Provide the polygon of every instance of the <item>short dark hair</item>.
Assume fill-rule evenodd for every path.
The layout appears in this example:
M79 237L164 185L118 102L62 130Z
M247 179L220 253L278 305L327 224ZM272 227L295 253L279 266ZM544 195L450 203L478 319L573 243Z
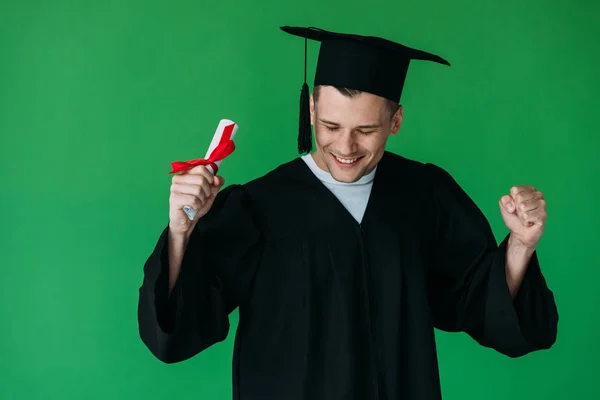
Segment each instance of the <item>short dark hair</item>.
M364 92L354 89L342 88L333 86L334 88L340 92L344 96L351 98L355 97ZM391 100L386 100L386 107L389 113L391 119L400 107L397 103ZM316 85L313 90L313 97L315 106L317 102L320 94L321 85Z

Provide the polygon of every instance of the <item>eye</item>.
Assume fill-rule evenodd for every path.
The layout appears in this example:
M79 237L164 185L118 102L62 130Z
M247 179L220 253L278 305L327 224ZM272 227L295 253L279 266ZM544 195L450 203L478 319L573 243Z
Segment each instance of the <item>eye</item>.
M373 133L376 132L372 130L370 131L365 131L359 130L358 132L363 135L368 135Z
M332 132L334 131L336 131L340 128L338 127L325 126L327 130Z

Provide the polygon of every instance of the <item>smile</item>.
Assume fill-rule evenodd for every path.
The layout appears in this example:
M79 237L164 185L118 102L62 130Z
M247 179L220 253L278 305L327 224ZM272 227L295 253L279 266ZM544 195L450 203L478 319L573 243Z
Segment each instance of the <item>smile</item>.
M336 156L332 154L333 158L340 164L342 164L346 166L350 166L354 164L363 157L351 158L343 158Z

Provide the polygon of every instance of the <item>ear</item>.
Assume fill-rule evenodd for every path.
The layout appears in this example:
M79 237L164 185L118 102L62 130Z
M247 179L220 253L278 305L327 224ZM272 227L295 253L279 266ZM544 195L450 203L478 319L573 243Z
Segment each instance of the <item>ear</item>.
M313 95L311 92L310 99L310 105L309 110L310 108L310 117L311 125L315 126L314 125L314 115L315 107Z
M401 104L398 109L392 118L392 123L390 133L390 135L396 135L399 131L403 121L403 108Z

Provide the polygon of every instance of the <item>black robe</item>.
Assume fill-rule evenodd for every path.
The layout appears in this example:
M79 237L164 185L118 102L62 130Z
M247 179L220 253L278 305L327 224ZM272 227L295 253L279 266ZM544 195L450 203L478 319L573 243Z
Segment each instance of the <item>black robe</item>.
M434 329L465 332L480 343L512 358L552 346L556 339L558 315L552 292L548 289L535 253L516 299L512 300L505 278L505 256L508 234L498 246L485 216L446 171L432 164L420 163L386 151L378 167L363 222L359 224L299 157L244 185L232 185L222 189L209 213L200 220L192 235L182 263L181 272L172 295L168 296L168 263L166 227L144 267L144 280L139 292L139 334L145 344L156 358L168 364L185 360L227 337L230 328L228 315L239 306L239 319L233 354L233 398L241 400L328 400L403 399L436 400L441 398Z

